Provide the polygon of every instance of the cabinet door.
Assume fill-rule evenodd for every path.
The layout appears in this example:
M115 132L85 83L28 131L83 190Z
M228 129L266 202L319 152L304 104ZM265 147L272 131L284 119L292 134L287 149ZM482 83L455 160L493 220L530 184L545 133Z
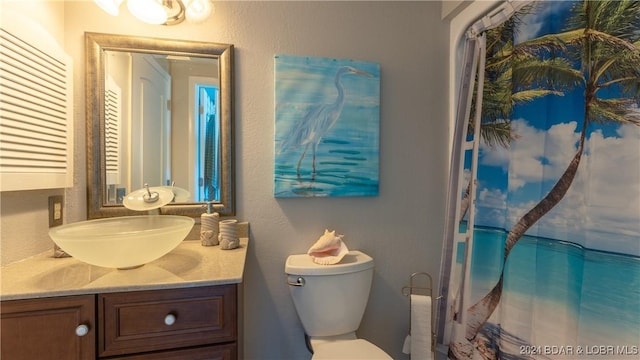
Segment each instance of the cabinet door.
M0 358L10 360L28 360L32 359L45 360L52 360L95 359L95 297L91 295L6 301L0 303L0 329L1 333L0 348Z
M120 357L113 359L124 360L236 360L237 358L236 350L237 346L235 342L230 344L219 345L179 350L167 351Z

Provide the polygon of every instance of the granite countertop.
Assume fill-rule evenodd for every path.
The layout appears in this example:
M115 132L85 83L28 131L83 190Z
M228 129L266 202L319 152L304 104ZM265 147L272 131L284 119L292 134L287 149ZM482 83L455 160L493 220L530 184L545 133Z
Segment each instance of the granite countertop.
M202 246L199 240L185 240L176 248L164 256L139 268L123 270L93 266L70 257L64 258L52 258L52 250L0 268L1 285L0 290L0 300L8 300L129 291L164 289L241 283L242 281L248 243L248 234L240 240L240 247L232 250L221 250L219 246Z

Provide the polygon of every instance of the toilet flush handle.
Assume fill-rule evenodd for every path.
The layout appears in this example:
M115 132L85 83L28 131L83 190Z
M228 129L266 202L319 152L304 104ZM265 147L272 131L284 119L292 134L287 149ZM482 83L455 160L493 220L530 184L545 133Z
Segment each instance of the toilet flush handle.
M288 285L293 286L301 287L305 285L305 281L303 277L298 277L295 282L288 281Z

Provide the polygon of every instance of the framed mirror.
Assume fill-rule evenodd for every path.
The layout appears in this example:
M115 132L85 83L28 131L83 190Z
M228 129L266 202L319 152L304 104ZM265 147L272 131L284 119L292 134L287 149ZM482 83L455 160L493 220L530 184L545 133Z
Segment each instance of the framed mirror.
M224 216L235 215L234 200L233 110L233 45L224 44L94 33L86 32L85 37L86 61L87 180L88 219L137 214L122 205L123 196L146 186L154 187L161 186L173 190L174 200L161 209L161 213L196 217L203 213L207 202L213 203L215 210Z

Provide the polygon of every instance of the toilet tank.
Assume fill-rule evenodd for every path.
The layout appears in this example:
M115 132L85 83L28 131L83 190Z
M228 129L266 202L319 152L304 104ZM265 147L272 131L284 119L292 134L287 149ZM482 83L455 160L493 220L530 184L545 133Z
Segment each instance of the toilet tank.
M367 303L372 280L374 263L372 258L359 251L350 251L339 264L329 265L320 265L315 263L310 256L306 254L292 255L287 258L285 269L291 295L298 315L307 334L311 337L341 335L356 331L360 324Z

